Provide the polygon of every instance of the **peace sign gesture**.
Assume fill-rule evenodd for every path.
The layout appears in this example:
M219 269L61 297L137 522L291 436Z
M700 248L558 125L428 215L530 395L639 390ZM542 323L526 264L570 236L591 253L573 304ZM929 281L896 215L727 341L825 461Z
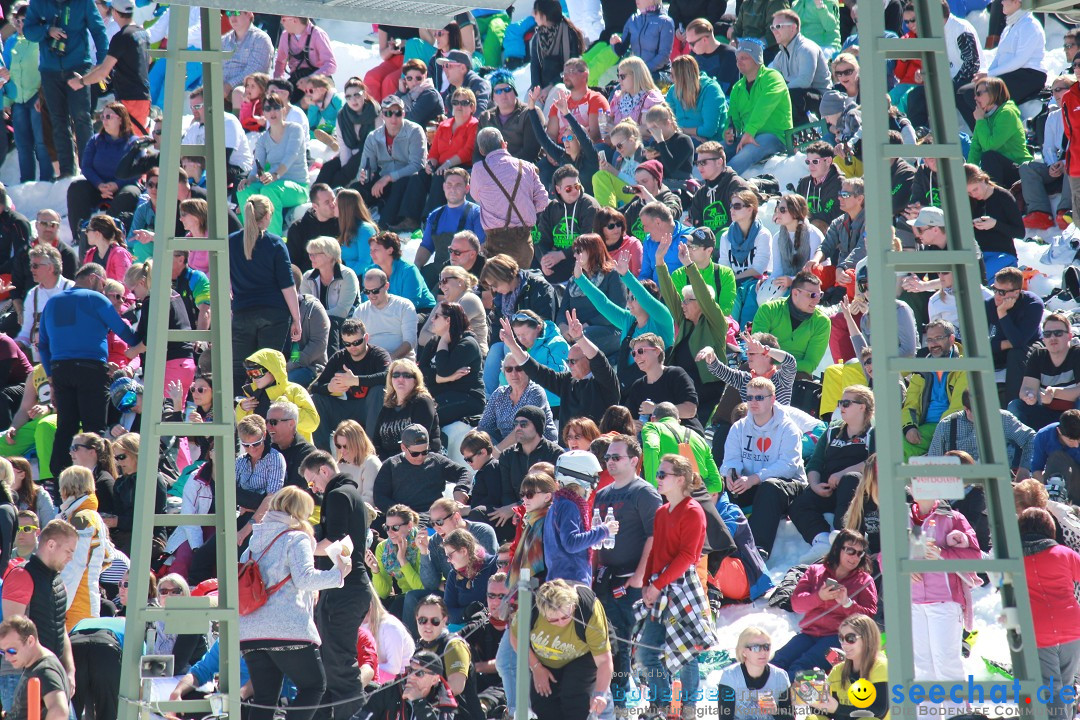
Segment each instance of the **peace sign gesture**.
M566 312L567 328L567 333L570 338L574 340L578 340L583 336L584 332L582 323L578 319L576 310L573 309Z

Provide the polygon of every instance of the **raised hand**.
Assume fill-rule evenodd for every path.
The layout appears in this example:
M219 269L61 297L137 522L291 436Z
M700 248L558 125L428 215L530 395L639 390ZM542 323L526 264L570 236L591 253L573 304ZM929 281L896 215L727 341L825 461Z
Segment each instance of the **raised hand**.
M582 324L578 319L576 310L570 310L566 312L567 328L568 335L575 340L581 338L584 333Z

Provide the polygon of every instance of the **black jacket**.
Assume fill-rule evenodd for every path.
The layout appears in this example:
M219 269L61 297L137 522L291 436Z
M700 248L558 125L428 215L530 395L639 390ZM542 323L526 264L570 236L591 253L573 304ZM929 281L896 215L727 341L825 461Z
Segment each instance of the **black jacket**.
M747 182L728 166L716 179L705 183L695 194L688 210L692 225L709 227L718 238L730 223L729 205L731 196L736 192L750 188Z
M586 193L580 193L578 200L569 206L560 198L553 199L538 217L536 226L539 236L536 246L536 262L547 253L555 251L562 252L565 259L559 261L552 270L551 275L545 276L549 283L555 284L564 282L570 278L574 265L572 250L572 244L579 235L593 232L594 219L600 207L598 202L591 196Z
M512 156L532 162L536 161L541 147L530 120L530 113L520 99L511 113L504 121L501 117L500 112L494 104L482 113L478 113L479 126L478 131L488 127L498 128L507 144L507 150ZM473 162L478 164L483 157L477 147L474 151Z
M644 205L640 198L635 198L620 209L625 218L628 233L642 241L646 240L646 235L640 219L640 212ZM674 218L681 218L683 210L680 196L666 187L662 187L654 197L656 201L660 202L670 209Z
M482 356L478 342L471 331L466 331L458 342L446 350L438 350L440 339L434 336L420 351L417 361L427 385L436 401L453 393L467 396L476 401L481 412L486 398L482 375ZM463 378L447 383L436 383L436 376L448 377L462 368L470 368L470 373Z
M468 484L468 468L442 455L430 452L421 466L411 465L402 453L392 457L383 464L374 481L373 498L376 507L384 513L394 504L404 504L419 513L427 513L433 502L442 496L447 485Z
M539 270L524 270L524 285L520 290L514 312L525 310L532 310L545 320L555 320L558 304L555 290ZM501 296L497 296L493 304L493 317L490 326L489 346L499 342L500 321L503 317L502 310Z
M308 485L300 471L300 467L305 458L316 450L315 446L305 440L300 434L296 433L293 443L288 448L283 449L276 444L271 445L284 457L286 464L286 474L284 482L285 487L291 485L308 491Z
M345 579L345 585L361 585L367 583L367 574L364 563L364 549L366 545L368 518L362 494L356 481L345 474L339 473L332 478L327 486L322 499L318 535L320 539L339 540L347 535L352 539L354 550L351 557L353 570ZM327 557L321 556L316 559L319 569L330 569L334 563Z
M306 245L308 241L320 236L337 237L339 233L339 222L337 218L332 218L324 222L319 221L313 209L309 209L302 217L291 225L287 233L287 247L291 262L299 268L302 273L311 269L311 263L306 250Z
M815 184L812 177L808 175L800 179L796 187L796 192L807 199L810 213L809 220L819 220L828 225L842 213L838 201L843 179L836 166L832 164L824 180L819 184Z
M23 566L33 581L33 591L26 609L26 616L36 624L40 644L61 658L63 657L65 640L67 636L66 623L67 594L59 573L46 566L35 552Z
M324 369L310 386L309 391L313 394L330 395L328 385L335 375L347 367L359 378L359 384L351 388L346 394L347 399L365 399L370 388L377 388L385 385L387 369L391 360L389 353L383 348L370 344L367 352L360 361L353 361L346 349L340 350L330 358Z
M496 506L502 506L520 503L520 486L530 467L538 462L549 462L553 464L564 451L559 445L540 436L539 443L532 453L525 453L520 443L513 445L501 454L499 461L501 497Z
M527 375L540 386L558 396L561 400L560 421L560 437L564 424L571 419L580 417L600 418L609 407L620 403L620 387L616 373L603 354L598 352L590 362L592 376L583 380L575 379L569 371L557 371L539 364L534 358L529 357L523 366Z

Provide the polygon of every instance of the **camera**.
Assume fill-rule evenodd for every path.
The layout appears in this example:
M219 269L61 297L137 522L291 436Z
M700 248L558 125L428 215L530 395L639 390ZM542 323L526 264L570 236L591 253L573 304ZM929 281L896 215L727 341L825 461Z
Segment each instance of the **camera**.
M637 186L633 185L624 185L622 188L622 192L625 194L636 194Z

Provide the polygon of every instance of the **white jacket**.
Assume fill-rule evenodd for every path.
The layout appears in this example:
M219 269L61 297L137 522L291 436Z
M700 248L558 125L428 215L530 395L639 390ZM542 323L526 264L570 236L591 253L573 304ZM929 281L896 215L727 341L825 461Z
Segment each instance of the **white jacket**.
M1020 16L1015 22L1010 22L1011 17L1006 19L1006 28L1001 36L996 55L987 71L989 75L997 77L1022 68L1028 68L1045 72L1044 64L1046 39L1044 30L1040 23L1033 18L1031 11L1017 11Z
M799 429L780 406L774 405L773 417L764 425L758 426L749 414L732 426L726 439L724 457L720 470L721 475L726 478L733 470L741 475L758 474L762 479L777 478L806 481L806 474L801 455L801 434Z

